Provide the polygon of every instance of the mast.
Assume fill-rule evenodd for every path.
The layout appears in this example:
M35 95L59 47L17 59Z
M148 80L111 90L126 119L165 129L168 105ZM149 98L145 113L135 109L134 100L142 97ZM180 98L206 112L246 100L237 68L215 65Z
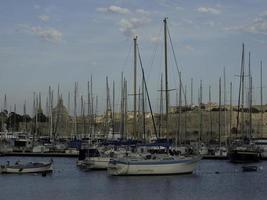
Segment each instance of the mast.
M77 135L77 96L78 90L77 92L78 88L78 82L75 82L74 95L74 134Z
M178 139L177 137L179 145L181 145L181 138L182 140L181 133L181 112L182 100L182 96L181 98L182 94L182 88L181 83L182 85L181 78L181 72L179 72L179 120L178 135Z
M113 105L112 106L112 128L113 138L114 140L115 128L115 83L113 80L113 97L112 101Z
M199 137L199 141L202 141L203 137L202 139L203 135L203 120L202 105L202 93L203 89L202 84L202 80L200 80L199 96L199 100L200 116L200 126Z
M91 130L90 132L91 136L93 132L94 134L95 129L94 131L95 127L95 119L97 114L96 110L94 115L94 104L93 89L93 81L92 76L91 74L90 83L90 95L91 99L90 104L91 108L90 111L91 113L90 118Z
M227 120L226 116L227 118L226 111L226 97L227 93L226 88L226 75L225 66L224 69L223 73L224 79L224 135L226 138L227 134L227 126L226 122Z
M185 94L184 92L185 100L185 109L184 124L184 130L185 128L184 135L184 139L186 142L187 136L186 138L187 134L187 85L185 85Z
M51 86L49 86L49 111L50 125L50 132L49 130L50 134L50 139L52 139L53 135L53 104L52 95Z
M145 90L144 77L142 80L142 115L143 121L142 119L143 123L143 132L142 130L143 134L143 139L145 143L146 139L146 127L145 112Z
M248 95L249 94L248 98L249 102L249 133L248 137L251 138L252 134L252 112L251 114L252 108L252 82L251 67L250 62L251 54L249 51L249 61L248 65L249 69L248 68L249 72L249 91Z
M137 131L138 129L137 133L138 131L138 138L141 139L142 139L142 123L140 123L141 113L141 105L142 107L141 103L142 105L141 100L141 89L139 86L138 91L138 104L137 108L138 106L137 113L137 122L138 126ZM143 83L143 79L141 85L141 87Z
M25 130L24 130L26 134L27 130L27 125L26 112L27 114L26 107L26 100L25 98L23 109L23 114L25 126ZM2 121L2 123L3 123L3 122ZM3 124L2 125L3 127Z
M242 57L243 59L242 64L243 62L242 69L243 67L241 78L242 83L241 94L241 132L244 138L244 78L245 74L244 70L246 69L244 69L245 63L244 52L243 50L243 54ZM244 45L243 43L243 47L244 49Z
M161 74L161 79L160 94L160 113L159 128L159 139L161 136L162 127L163 121L162 123L163 117L163 74Z
M35 96L35 92L33 92L33 110L34 124L33 123L34 129L32 130L33 134L32 132L33 136L32 147L34 147L35 140L36 130L36 105L34 104L36 104L35 100L36 102Z
M95 114L92 113L92 117L93 125L94 130L92 131L94 138L95 136L96 122L96 118L98 114L98 97L96 94L95 101ZM93 102L92 103L93 105Z
M230 129L230 133L229 131L230 135L230 141L232 138L232 82L230 82L230 118L229 116L230 124L229 122Z
M211 86L209 86L209 98L210 108L209 115L210 121L209 119L210 123L210 136L212 140L213 126L213 121L212 117L211 104L212 100L211 102Z
M90 119L91 115L91 104L90 89L90 83L91 82L87 81L87 104L88 102L87 107L87 123L88 121L87 128L87 134L89 133L91 139L92 134L91 136L91 124L92 126L91 121L91 117Z
M243 136L243 129L244 115L243 111L244 103L244 43L242 44L242 48L241 65L240 76L239 89L238 106L237 121L236 130L236 134L237 136L239 125L239 121L240 109L241 111L241 124L240 128L242 136Z
M167 50L167 18L166 18L163 20L164 24L164 46L165 62L165 86L166 102L166 134L167 142L169 142L169 133L168 120L169 108L168 110L169 105L169 101L168 88L168 67Z
M262 61L260 61L260 94L261 92L260 96L261 110L261 137L263 137L263 92L262 77Z
M134 41L134 85L133 83L134 87L133 89L134 89L133 93L134 97L134 112L133 127L133 137L136 138L137 138L136 125L136 116L137 118L136 113L136 89L137 85L136 81L137 75L137 36L133 39Z
M121 138L124 139L124 90L123 71L121 74L121 103L120 107L121 105L120 112L121 117L120 126L120 130Z
M218 125L219 125L218 127L219 131L218 129L219 133L219 145L221 148L221 76L219 79L219 121Z
M125 116L124 120L125 120L124 125L125 129L124 127L125 133L125 137L127 140L128 134L128 100L127 95L128 97L127 86L127 81L128 80L124 79L124 97L125 103L124 114L125 112L124 116Z
M109 129L109 113L111 112L110 101L109 86L108 80L108 76L106 76L106 132L108 137Z
M84 114L84 106L83 95L81 95L81 114L83 125L83 132L82 132L84 136L85 132L85 127Z

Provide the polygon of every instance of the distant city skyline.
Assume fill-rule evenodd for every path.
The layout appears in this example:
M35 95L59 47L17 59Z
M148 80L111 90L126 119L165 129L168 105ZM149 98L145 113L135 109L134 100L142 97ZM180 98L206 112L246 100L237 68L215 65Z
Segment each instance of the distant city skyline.
M81 95L87 98L87 82L92 74L93 80L94 96L98 95L99 101L98 110L101 114L105 108L106 75L108 76L111 90L113 79L116 85L116 108L119 109L121 73L123 72L128 82L128 94L132 93L133 71L133 37L138 35L138 42L154 110L158 112L159 100L160 77L164 70L163 45L163 19L168 16L168 24L178 64L182 74L183 84L187 86L187 99L190 104L190 79L194 79L194 103L197 104L198 88L201 79L203 83L203 102L207 102L209 85L211 85L213 103L218 101L218 87L219 77L223 77L223 68L226 68L227 90L227 104L229 104L229 89L230 81L233 81L233 99L236 104L238 89L238 75L240 71L241 53L242 43L245 43L246 63L246 69L248 64L248 52L251 51L251 66L253 78L253 104L260 104L260 61L263 61L263 86L267 87L267 81L264 75L267 71L267 2L263 0L240 0L236 1L226 0L222 1L202 0L197 1L171 0L132 1L128 0L101 1L91 0L28 0L22 1L16 0L0 1L0 70L0 107L4 107L4 95L7 94L7 107L13 109L15 104L18 112L22 114L24 101L27 100L27 113L32 114L32 104L33 92L41 92L43 108L44 108L49 85L53 88L56 99L58 83L64 99L64 103L67 107L68 91L72 94L71 99L73 103L74 84L77 80L79 87L78 103ZM169 68L170 88L178 88L178 74L176 70L171 48L169 48ZM175 92L170 92L171 104L175 104ZM138 80L139 88L141 77L140 68L138 68ZM264 105L267 99L267 93L264 87ZM130 97L129 110L132 110Z

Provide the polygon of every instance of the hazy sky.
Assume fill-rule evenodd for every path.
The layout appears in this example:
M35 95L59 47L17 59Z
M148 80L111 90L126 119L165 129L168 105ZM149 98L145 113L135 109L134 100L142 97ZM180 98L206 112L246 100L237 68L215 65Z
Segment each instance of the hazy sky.
M1 107L3 107L4 94L7 94L8 108L17 103L17 110L21 112L23 103L27 99L27 110L31 112L33 92L42 92L43 104L50 84L56 91L58 83L66 104L67 91L73 92L75 80L79 82L79 95L86 95L86 84L91 74L93 78L95 95L99 95L99 110L103 111L105 99L105 76L109 75L110 85L113 79L116 83L116 102L119 102L120 94L120 78L122 70L129 82L129 94L132 88L133 48L132 42L133 36L138 35L138 41L154 108L158 107L160 76L163 71L163 18L168 16L168 23L178 63L181 69L184 84L187 84L188 92L188 99L190 99L190 79L194 77L194 99L197 103L197 89L199 82L203 79L203 97L206 102L208 95L208 86L212 85L212 101L218 101L218 79L223 73L223 66L226 70L228 93L227 101L229 101L229 82L233 80L235 100L237 96L238 78L234 76L240 72L241 46L245 42L246 52L246 67L248 51L251 51L251 63L254 85L254 103L259 103L259 75L260 71L259 62L263 59L264 86L267 86L267 82L265 78L267 62L267 0L261 0L194 0L153 0L145 1L137 0L133 1L127 0L104 0L100 1L94 0L0 0L0 96ZM177 88L177 74L172 55L170 55L170 88ZM175 92L171 92L172 103L174 103ZM263 100L267 100L265 91Z

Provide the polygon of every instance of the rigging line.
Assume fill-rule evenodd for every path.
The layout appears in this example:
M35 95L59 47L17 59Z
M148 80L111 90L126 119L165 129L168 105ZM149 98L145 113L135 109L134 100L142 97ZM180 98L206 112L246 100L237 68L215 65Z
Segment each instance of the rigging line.
M150 67L148 71L151 72L152 70L151 69L154 63L155 59L155 57L159 48L160 44L160 42L156 42L156 43L152 56L151 63ZM159 35L156 35L157 38L161 38L159 36L161 35L163 28L163 26L161 26L160 30L158 34ZM149 80L150 72L147 76L148 81Z
M139 49L139 46L137 45L138 56L140 64L140 65L142 72L142 78L144 82L145 89L147 98L149 105L150 111L152 118L153 126L156 137L157 139L158 137L156 126L154 117L153 113L150 99L147 87L145 76L144 69L142 63L141 57Z
M177 60L174 49L172 41L170 34L170 32L168 28L167 26L167 30L171 46L172 51L174 58L175 64L179 78L180 81L181 79L181 81L178 82L181 83L181 87L183 95L184 95L184 98L186 101L185 96L185 92L184 87L182 83L182 82L179 69Z

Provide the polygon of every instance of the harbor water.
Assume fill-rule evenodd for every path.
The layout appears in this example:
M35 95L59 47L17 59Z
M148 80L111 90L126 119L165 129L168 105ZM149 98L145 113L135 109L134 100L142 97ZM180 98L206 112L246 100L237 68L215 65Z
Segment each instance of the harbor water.
M108 176L106 171L83 171L76 167L76 158L53 158L54 162L54 172L44 177L39 174L9 175L0 175L0 200L7 200L76 200L93 199L102 200L109 199L113 200L126 199L139 200L144 199L149 200L166 199L175 200L173 199L194 200L221 200L225 199L230 200L241 200L245 199L254 200L265 200L267 195L266 184L267 186L267 161L262 161L256 165L261 169L256 172L242 172L242 165L233 164L226 160L202 160L199 165L194 174L190 175L154 176L126 176L118 177ZM0 157L0 163L4 165L8 159L12 163L18 160L22 162L35 161L48 161L50 158L26 157Z

